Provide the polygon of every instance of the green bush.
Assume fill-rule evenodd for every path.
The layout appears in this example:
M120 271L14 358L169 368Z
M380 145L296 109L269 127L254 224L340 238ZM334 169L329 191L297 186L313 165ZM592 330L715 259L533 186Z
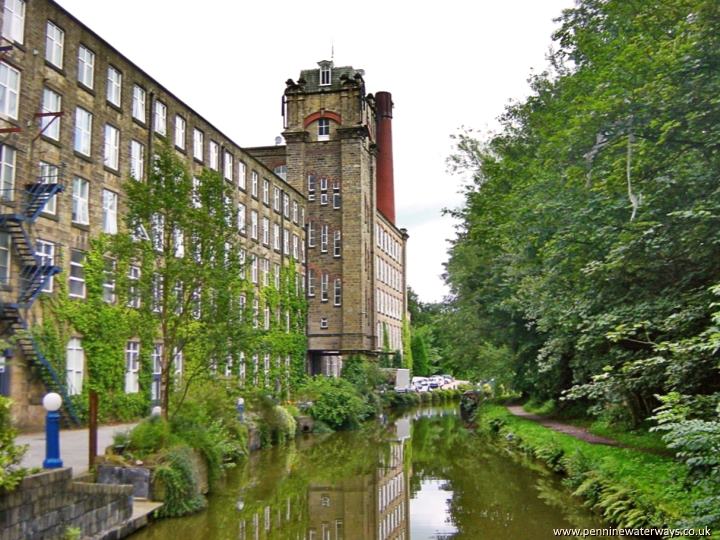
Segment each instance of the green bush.
M315 419L323 422L333 429L351 428L356 426L374 412L372 408L363 398L350 381L340 378L331 378L319 376L310 380L298 391L299 395L311 401L310 413Z
M0 491L9 491L13 489L28 472L19 466L26 450L26 446L20 446L15 444L16 431L12 427L10 413L12 401L8 398L0 396Z
M169 423L159 416L144 419L130 432L128 444L126 450L130 452L135 456L140 458L144 458L159 451L164 448L170 446L172 435Z
M206 506L206 498L199 492L199 488L193 474L191 452L190 447L182 445L171 448L162 458L161 463L154 471L155 478L160 481L164 489L164 505L158 510L158 515L164 517L175 517L185 515L200 510Z

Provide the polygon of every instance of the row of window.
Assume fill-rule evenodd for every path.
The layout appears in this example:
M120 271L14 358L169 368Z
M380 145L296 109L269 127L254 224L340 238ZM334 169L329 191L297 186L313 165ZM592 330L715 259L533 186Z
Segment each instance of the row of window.
M400 243L391 236L380 224L376 224L376 241L377 247L390 256L395 261L401 262L402 252L402 248Z
M396 537L396 529L405 523L405 509L404 505L398 505L394 510L387 515L380 522L378 527L379 540L385 540L391 538L401 538L405 536L398 534Z
M20 83L20 72L3 61L0 65L0 112L12 118L17 118ZM51 114L40 118L43 135L59 141L60 117L50 115L62 112L62 96L49 88L44 88L41 113ZM6 0L2 36L19 43L23 43L24 33L25 2L21 0ZM51 21L47 21L45 58L48 63L60 69L64 66L65 31ZM91 155L92 113L78 106L75 112L74 149L87 156ZM89 48L81 43L78 48L77 81L92 91L95 87L96 54ZM220 170L220 153L223 160L223 176L233 183L235 179L233 154L211 139L208 143L208 166L214 170ZM122 72L113 65L108 65L106 77L106 101L117 108L121 107L123 84ZM132 86L131 113L134 119L145 125L148 99L147 91L135 82ZM114 170L118 170L117 148L119 144L119 131L113 126L105 127L105 164ZM168 136L168 107L163 101L155 100L152 105L152 126L154 131L162 136ZM187 144L187 120L181 115L176 113L173 133L175 146L185 152ZM193 128L192 139L192 156L200 162L205 162L205 133L197 128ZM246 190L246 165L240 159L237 163L237 182L239 188ZM251 176L251 191L253 197L258 198L259 174L253 169ZM264 179L263 201L269 205L269 180ZM275 204L276 211L280 211L279 204Z
M341 209L341 203L340 180L333 180L331 187L331 194L328 190L329 181L327 177L322 177L318 178L314 175L310 174L308 177L308 201L312 202L316 200L317 193L319 190L319 201L321 206L329 205L330 196L332 196L332 207L335 209Z
M329 290L330 276L327 272L318 273L313 269L308 269L307 280L307 293L308 297L316 297L316 278L319 277L320 285L320 302L329 302ZM336 306L342 306L342 280L339 278L335 278L333 284L333 304Z
M273 249L286 255L292 254L293 258L297 261L305 262L305 247L299 235L290 232L288 228L281 227L279 223L272 223L272 228L270 225L270 220L267 216L260 217L259 213L255 210L250 210L249 230L250 238L263 244L268 247L272 245ZM238 230L241 234L247 234L247 210L245 204L239 203L238 206L237 218ZM301 224L304 219L304 210L301 213ZM290 247L292 241L292 252Z
M312 221L308 223L307 237L308 239L308 248L313 248L317 246L317 233L318 229L320 238L319 245L321 253L328 253L330 230L328 224L322 224ZM341 257L342 251L342 234L340 230L335 230L332 235L333 239L333 256L337 258Z
M379 512L383 512L393 501L399 497L401 497L404 492L404 477L402 472L397 474L386 483L378 488L378 508Z
M376 275L378 280L399 292L402 291L402 274L395 268L380 257L376 255Z
M376 331L377 347L381 349L384 345L384 334L387 329L389 345L391 350L400 351L402 350L402 336L401 329L398 327L392 326L382 322L378 321L376 327Z
M401 299L386 292L379 288L376 288L376 307L379 314L399 320L402 319L402 313L403 303Z

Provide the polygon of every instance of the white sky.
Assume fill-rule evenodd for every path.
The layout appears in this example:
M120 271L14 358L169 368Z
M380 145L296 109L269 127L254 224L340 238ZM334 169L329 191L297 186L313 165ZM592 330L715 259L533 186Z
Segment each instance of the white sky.
M540 72L545 66L556 18L564 8L573 6L572 0L447 0L440 2L410 2L367 0L356 2L325 1L131 0L114 3L94 0L58 0L61 5L242 146L272 145L282 130L280 102L287 78L297 79L300 70L315 67L317 61L329 58L334 43L335 64L364 69L368 92L391 91L395 103L393 133L397 225L409 229L408 282L424 301L439 301L447 291L440 276L447 253L446 239L454 236L452 219L441 216L441 208L459 206L461 179L447 174L445 160L452 148L449 136L462 125L486 132L497 127L496 120L509 100L522 99L528 92L527 80L532 68Z

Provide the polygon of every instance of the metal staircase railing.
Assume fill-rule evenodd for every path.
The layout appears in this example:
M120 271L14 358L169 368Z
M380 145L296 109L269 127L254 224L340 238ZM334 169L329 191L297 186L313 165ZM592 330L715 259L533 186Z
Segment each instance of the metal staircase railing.
M20 286L16 303L0 303L0 317L17 336L17 342L26 359L38 366L46 373L45 383L48 389L60 393L63 398L65 415L72 423L79 424L79 420L67 391L67 384L42 353L36 341L27 331L27 325L19 310L29 309L52 277L61 272L61 267L45 263L42 256L38 254L25 225L34 223L50 199L55 195L64 191L64 185L57 183L47 183L39 181L25 186L23 201L19 201L20 212L0 214L0 228L9 234L20 261Z

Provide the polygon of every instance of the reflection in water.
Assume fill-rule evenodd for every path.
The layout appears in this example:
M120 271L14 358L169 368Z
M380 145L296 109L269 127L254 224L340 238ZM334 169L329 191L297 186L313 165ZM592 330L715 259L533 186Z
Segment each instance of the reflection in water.
M230 473L224 485L216 490L206 511L189 517L158 522L133 536L134 540L176 540L188 538L255 540L360 540L491 539L551 539L555 527L602 527L600 523L562 489L551 475L496 449L463 428L454 408L425 408L392 421L365 424L360 431L302 438L285 447L265 450L254 454L247 463Z

